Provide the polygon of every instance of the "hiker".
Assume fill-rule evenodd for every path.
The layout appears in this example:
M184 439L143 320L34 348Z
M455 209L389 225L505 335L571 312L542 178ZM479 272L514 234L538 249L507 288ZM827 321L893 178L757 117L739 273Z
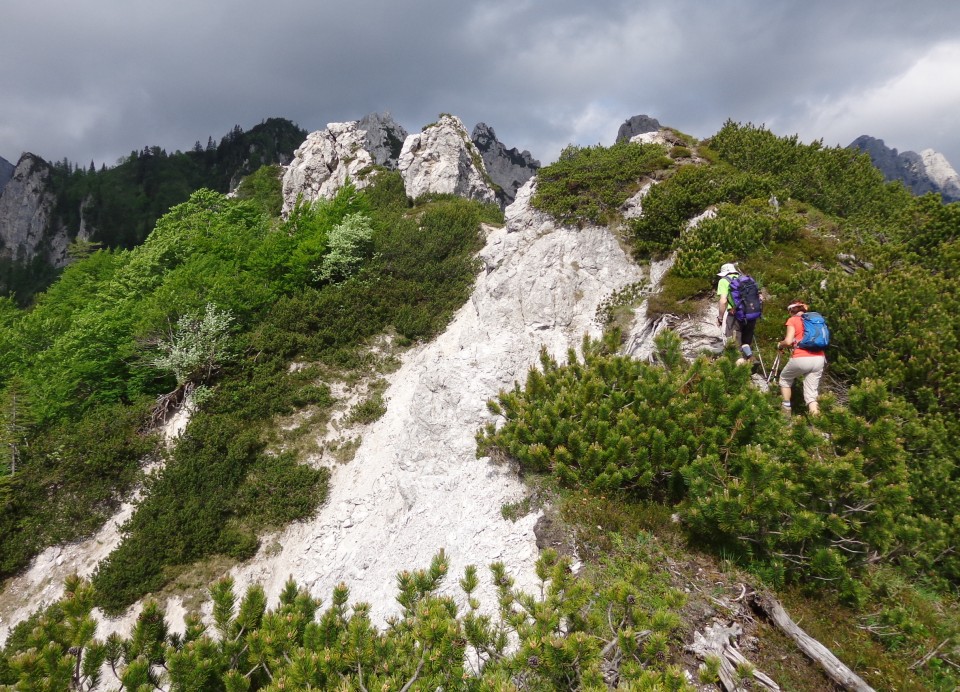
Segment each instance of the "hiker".
M762 308L762 299L755 281L750 276L742 275L733 263L724 263L717 275L720 279L717 286L718 306L717 325L722 328L725 340L735 335L742 356L736 361L738 365L752 364L753 354L751 346L753 342L756 322L760 316Z
M822 328L826 333L817 343L810 343L813 334L807 334L804 322L804 314L820 316L816 313L810 313L809 306L798 300L788 305L787 309L790 315L786 322L786 331L784 339L777 344L779 350L793 348L793 353L788 363L782 370L779 381L783 410L786 415L792 414L791 404L792 384L797 377L803 377L803 396L811 415L819 415L818 396L819 385L826 361L823 349L828 342L829 334L824 322ZM805 335L808 342L803 344Z

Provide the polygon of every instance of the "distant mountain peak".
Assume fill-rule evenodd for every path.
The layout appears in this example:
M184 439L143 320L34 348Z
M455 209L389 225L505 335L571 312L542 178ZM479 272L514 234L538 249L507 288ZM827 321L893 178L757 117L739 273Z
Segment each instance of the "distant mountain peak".
M505 206L513 202L520 187L540 169L540 162L532 157L528 150L520 151L516 148L507 149L497 137L493 128L482 122L475 126L471 136L473 142L481 154L487 171L493 181L500 188L502 197L501 204Z
M863 151L869 155L873 163L889 181L899 180L915 194L920 195L932 192L940 193L943 201L947 203L960 200L960 177L944 156L932 149L927 149L919 154L912 151L899 152L894 148L887 147L883 140L862 134L847 147Z

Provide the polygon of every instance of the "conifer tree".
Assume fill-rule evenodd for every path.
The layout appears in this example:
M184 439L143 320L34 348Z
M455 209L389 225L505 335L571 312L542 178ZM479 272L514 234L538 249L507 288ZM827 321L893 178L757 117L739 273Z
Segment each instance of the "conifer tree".
M4 454L0 462L0 469L4 469L10 475L16 474L21 457L23 446L27 443L28 435L33 419L30 407L30 398L25 385L21 378L14 376L7 384L0 397L0 443L3 447Z

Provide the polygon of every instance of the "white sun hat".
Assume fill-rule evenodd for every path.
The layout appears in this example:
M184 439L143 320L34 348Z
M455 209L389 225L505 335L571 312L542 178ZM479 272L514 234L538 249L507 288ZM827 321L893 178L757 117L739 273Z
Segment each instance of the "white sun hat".
M728 275L728 274L739 273L736 267L733 263L726 263L722 265L722 266L717 276L724 277Z

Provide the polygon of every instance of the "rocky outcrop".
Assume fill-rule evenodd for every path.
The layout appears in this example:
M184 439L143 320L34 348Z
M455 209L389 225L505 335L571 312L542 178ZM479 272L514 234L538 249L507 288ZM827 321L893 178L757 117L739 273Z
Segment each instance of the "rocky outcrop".
M431 193L451 194L492 203L497 203L497 196L479 151L470 138L460 118L444 113L437 122L424 128L421 133L408 136L404 143L399 159L397 168L403 177L407 196L414 198Z
M539 170L540 162L532 157L529 151L525 150L521 152L515 148L507 149L498 139L493 129L484 123L480 123L475 126L471 137L482 157L486 170L494 184L499 187L498 196L503 207L513 202L519 188Z
M928 178L935 184L945 201L950 202L960 200L960 176L949 163L944 155L931 149L927 149L920 152L920 156Z
M282 183L284 215L288 214L299 200L309 202L322 198L331 199L349 178L359 190L372 183L378 166L397 169L403 177L407 195L414 198L430 193L445 193L488 202L500 202L503 207L514 198L517 188L533 174L540 164L525 151L508 150L496 139L493 130L482 124L478 127L484 151L471 140L462 122L454 116L443 114L439 120L416 135L410 135L387 114L373 113L358 121L328 124L327 129L311 133L295 153L293 162L285 169ZM485 154L489 158L501 183L492 178L485 164Z
M852 142L848 147L862 151L869 155L873 163L883 174L888 181L899 180L917 196L931 192L940 193L945 203L960 200L960 178L943 155L929 148L920 154L912 151L899 152L886 146L883 140L864 135Z
M358 122L358 128L366 133L366 148L372 158L374 163L391 169L396 169L397 161L408 133L402 126L395 122L389 113L373 113L365 116Z
M311 202L321 198L331 199L349 178L359 190L373 182L375 160L367 148L367 133L359 127L358 121L342 123L329 123L326 129L309 134L304 142L294 153L294 159L285 170L282 183L283 201L283 213L288 214L295 206L298 200Z
M51 186L51 168L44 160L30 153L25 153L21 158L0 195L0 256L20 262L28 262L38 256L44 256L50 264L57 267L64 266L68 262L67 249L71 240L66 230L53 218L56 198Z
M14 165L2 157L0 157L0 194L2 194L3 190L7 183L11 178L15 169Z
M646 115L635 115L624 122L620 127L617 134L616 141L628 140L637 135L646 133L659 131L661 127L660 123L656 119Z
M681 140L668 130L657 130L635 135L629 138L629 142L641 144L657 144L668 147L676 144Z

